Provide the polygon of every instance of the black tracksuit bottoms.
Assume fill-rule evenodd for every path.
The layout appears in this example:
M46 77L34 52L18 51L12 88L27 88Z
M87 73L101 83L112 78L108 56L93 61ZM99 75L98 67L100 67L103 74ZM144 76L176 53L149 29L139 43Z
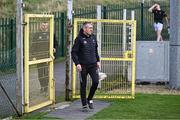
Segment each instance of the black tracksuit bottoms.
M92 100L93 97L98 86L99 80L97 65L98 64L93 64L89 65L81 65L82 67L80 82L80 90L81 98L82 106L83 106L87 105L87 101ZM89 74L92 80L92 86L91 86L89 94L87 100L86 97L86 92L87 76Z

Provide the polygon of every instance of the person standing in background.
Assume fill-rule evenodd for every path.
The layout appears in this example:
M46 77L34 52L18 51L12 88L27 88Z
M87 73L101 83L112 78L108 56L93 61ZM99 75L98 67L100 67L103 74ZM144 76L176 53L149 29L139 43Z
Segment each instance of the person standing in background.
M159 4L155 4L149 8L148 11L154 14L154 29L156 33L157 37L157 41L160 42L158 41L163 41L162 35L161 34L163 27L163 19L164 17L168 26L169 26L167 15L165 12L166 11L161 10L160 5Z

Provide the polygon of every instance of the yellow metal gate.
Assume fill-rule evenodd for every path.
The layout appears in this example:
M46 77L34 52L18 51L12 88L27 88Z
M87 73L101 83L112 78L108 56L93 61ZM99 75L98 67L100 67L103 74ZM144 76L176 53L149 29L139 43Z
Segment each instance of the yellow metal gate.
M95 98L134 98L135 96L135 78L136 46L136 21L132 20L118 20L100 19L102 20L94 19L83 19L75 18L74 21L74 38L76 38L78 34L79 31L82 27L83 22L87 22L88 21L93 23L94 25L94 33L97 37L98 45L99 49L98 50L101 57L101 72L103 72L107 74L107 78L103 80L100 80L99 83L98 90L96 91ZM80 83L79 74L76 69L76 65L73 65L73 71L72 92L72 97L74 98L78 98L80 97L79 92L80 94ZM87 88L87 92L90 88L91 84L91 80L88 76Z
M54 19L53 15L28 14L26 14L25 17L25 28L24 35L25 33L24 46L24 93L25 113L30 112L48 105L53 103L55 100L55 94L54 89L55 91L53 76L53 58L54 60L53 51L53 47Z

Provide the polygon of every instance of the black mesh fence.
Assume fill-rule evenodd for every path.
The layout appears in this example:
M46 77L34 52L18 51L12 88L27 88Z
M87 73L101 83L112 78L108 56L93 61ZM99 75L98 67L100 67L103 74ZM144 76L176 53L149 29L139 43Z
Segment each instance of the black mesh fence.
M12 103L16 106L16 75L16 71L15 56L15 49L14 49L9 52L9 57L7 57L6 61L1 61L0 68L0 118L3 118L12 115L16 114L16 113L13 107ZM1 55L4 53L0 52L0 56ZM7 63L8 61L8 65ZM12 62L9 62L10 61Z

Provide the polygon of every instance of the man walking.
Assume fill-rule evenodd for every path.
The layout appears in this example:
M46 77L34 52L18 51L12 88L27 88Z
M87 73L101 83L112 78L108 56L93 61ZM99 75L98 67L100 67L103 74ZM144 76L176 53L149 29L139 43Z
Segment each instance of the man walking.
M98 70L100 67L100 60L97 49L98 45L97 46L97 41L93 33L93 24L90 22L84 22L83 25L82 29L80 30L78 35L72 48L72 53L71 51L72 57L72 58L77 68L78 72L80 72L81 77L80 84L80 90L81 100L84 112L85 111L87 111L89 106L89 109L93 109L93 100L92 100L99 83L98 78L99 80L98 74ZM86 99L86 91L87 75L89 74L92 80L92 85L88 96Z

